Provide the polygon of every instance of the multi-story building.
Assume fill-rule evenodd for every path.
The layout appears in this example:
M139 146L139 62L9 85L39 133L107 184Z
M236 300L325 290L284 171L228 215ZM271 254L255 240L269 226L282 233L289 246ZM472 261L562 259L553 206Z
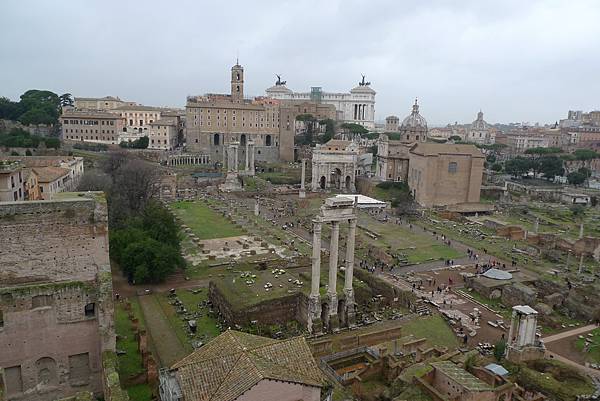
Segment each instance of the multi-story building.
M466 203L479 203L485 156L478 148L473 145L443 144L431 143L419 143L410 148L408 179L408 185L416 202L425 207L445 206Z
M16 201L20 201L24 199L23 184L23 166L21 162L16 160L0 160L0 202Z
M78 97L74 98L74 108L81 110L91 110L102 111L109 110L124 106L133 106L137 104L134 102L122 101L119 97L107 96L100 98L90 98Z
M111 112L71 109L66 109L60 117L60 122L62 126L62 136L63 140L72 141L111 144L115 145L120 143L120 136L124 128L125 121L120 115Z
M255 161L275 161L280 160L293 161L293 154L296 110L291 107L281 109L279 100L267 98L258 98L248 99L244 97L244 70L241 65L237 64L231 68L231 94L207 94L203 96L189 96L186 105L186 146L189 151L201 153L209 155L212 163L219 162L224 162L225 148L231 143L239 142L239 160L244 160L250 142L253 143Z
M18 163L22 168L21 174L22 178L21 185L23 196L20 200L34 200L43 199L48 200L53 198L56 193L63 192L75 191L84 173L83 157L63 156L11 156L3 158L4 163Z
M97 397L103 397L105 378L102 365L116 358L106 203L101 193L68 194L60 200L0 203L0 312L0 398L8 400L51 401L66 398L83 391L92 392Z
M360 124L368 129L375 129L375 99L376 93L370 86L370 82L365 82L364 75L362 81L347 93L340 93L324 92L321 87L312 87L310 92L294 92L285 86L285 81L278 80L274 85L266 90L266 94L269 98L287 101L308 101L334 105L337 111L337 120L341 122Z
M124 122L124 124L119 136L119 142L132 142L145 136L149 136L150 125L161 119L161 112L165 110L160 108L140 105L123 105L108 111L109 113L113 113L121 117Z
M397 132L399 128L399 119L396 115L392 115L385 118L385 131L388 132Z
M167 118L165 117L153 122L149 124L150 128L148 132L148 136L149 140L148 149L163 150L174 150L178 145L179 127L178 118Z
M495 129L491 128L487 122L483 118L483 112L481 111L477 113L477 118L470 126L467 134L466 141L482 145L490 145L495 143L495 137L496 133Z

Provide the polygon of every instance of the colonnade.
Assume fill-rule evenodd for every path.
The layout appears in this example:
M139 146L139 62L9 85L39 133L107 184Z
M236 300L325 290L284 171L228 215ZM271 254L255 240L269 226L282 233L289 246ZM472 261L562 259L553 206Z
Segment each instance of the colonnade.
M313 220L313 243L311 277L311 289L309 299L309 305L308 328L311 333L319 333L323 331L337 332L340 326L346 325L352 327L355 323L355 304L353 286L353 278L355 243L357 219L353 210L354 204L349 205L344 205L343 209L329 209L325 216L321 215ZM326 297L322 302L319 290L321 273L321 241L322 225L327 223L331 225L328 286ZM337 282L340 223L348 221L349 226L346 247L344 286L343 290L344 298L338 301L337 288ZM340 210L339 216L335 216L337 210Z
M189 155L183 154L181 155L174 155L168 156L167 163L169 166L192 165L199 165L210 164L210 155Z

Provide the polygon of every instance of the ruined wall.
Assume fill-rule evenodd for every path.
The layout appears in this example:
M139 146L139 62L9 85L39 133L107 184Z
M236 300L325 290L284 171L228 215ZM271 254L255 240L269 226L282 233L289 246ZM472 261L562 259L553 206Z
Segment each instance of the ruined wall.
M49 401L71 396L81 391L89 391L99 396L103 395L101 351L115 349L111 277L108 250L107 209L103 197L95 192L67 200L13 203L0 205L0 348L0 368L3 372L0 382L5 383L6 400Z
M298 293L283 297L265 301L243 309L235 309L218 288L216 284L211 281L209 285L209 298L215 307L229 324L234 324L243 325L250 324L251 321L256 320L263 325L280 324L284 324L292 320L300 320L299 315L300 305L303 295Z

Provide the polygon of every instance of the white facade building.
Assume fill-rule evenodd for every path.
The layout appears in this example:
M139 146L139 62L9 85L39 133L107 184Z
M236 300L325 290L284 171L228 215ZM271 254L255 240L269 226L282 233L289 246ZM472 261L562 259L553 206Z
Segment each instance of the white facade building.
M269 98L284 100L301 100L334 105L336 109L338 121L342 122L359 124L368 129L375 129L375 97L376 93L370 86L370 82L365 82L364 76L360 84L346 93L323 92L321 87L312 87L310 92L294 92L285 86L285 81L278 80L274 86L266 90L266 94Z
M468 135L466 139L467 141L483 145L490 145L495 143L495 130L490 128L489 124L483 119L483 113L481 110L477 115L477 119L472 123L469 129Z

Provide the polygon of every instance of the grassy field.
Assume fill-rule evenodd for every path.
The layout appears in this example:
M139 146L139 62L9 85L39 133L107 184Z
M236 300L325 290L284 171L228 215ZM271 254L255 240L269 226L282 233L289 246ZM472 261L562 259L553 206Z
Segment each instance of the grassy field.
M432 316L421 318L416 318L408 322L402 326L402 331L403 335L413 335L416 339L423 338L427 338L427 342L432 346L444 346L453 349L459 347L459 342L456 336L440 315L433 315Z
M202 239L224 238L243 235L244 231L237 227L220 214L216 212L206 205L199 202L176 202L171 205L175 213L182 219L185 224L191 228L195 235Z
M364 231L360 230L358 232L362 241L369 244L388 249L392 252L405 254L408 262L412 264L447 259L456 259L467 256L458 251L441 243L431 236L414 232L403 226L390 223L381 223L365 213L359 213L359 225L380 235L376 240L366 235Z
M581 351L585 356L586 360L592 363L600 363L600 329L596 329L591 332L594 335L591 337L585 336L591 343L587 352L585 350L585 339L577 339L575 344L577 349Z

